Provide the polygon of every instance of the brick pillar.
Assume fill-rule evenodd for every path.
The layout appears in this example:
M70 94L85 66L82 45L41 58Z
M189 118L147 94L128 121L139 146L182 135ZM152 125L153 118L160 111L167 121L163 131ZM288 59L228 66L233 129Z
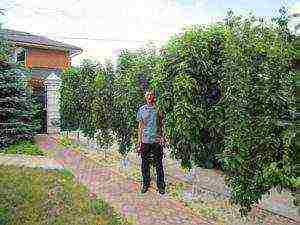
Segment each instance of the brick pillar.
M55 134L59 132L59 116L60 118L59 111L59 90L61 82L60 78L54 73L51 73L46 79L45 84L46 88L47 104L46 103L47 109L47 133L50 134Z

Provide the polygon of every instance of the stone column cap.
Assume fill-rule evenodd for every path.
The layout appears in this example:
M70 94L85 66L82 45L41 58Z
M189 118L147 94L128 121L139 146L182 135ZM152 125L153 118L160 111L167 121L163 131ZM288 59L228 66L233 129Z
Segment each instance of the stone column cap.
M59 76L53 72L45 79L45 83L46 85L60 83L61 81L61 80Z

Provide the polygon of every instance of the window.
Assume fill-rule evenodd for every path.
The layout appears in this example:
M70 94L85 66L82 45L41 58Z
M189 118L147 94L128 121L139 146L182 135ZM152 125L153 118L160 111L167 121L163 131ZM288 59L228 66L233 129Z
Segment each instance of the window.
M16 61L21 64L24 65L25 65L26 51L26 49L22 48L18 48L16 52Z

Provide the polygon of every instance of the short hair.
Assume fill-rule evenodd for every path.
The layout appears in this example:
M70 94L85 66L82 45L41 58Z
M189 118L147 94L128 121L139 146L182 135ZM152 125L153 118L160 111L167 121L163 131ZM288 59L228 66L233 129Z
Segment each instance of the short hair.
M153 94L155 97L155 94L153 90L148 90L146 91L144 96L147 97L148 94Z

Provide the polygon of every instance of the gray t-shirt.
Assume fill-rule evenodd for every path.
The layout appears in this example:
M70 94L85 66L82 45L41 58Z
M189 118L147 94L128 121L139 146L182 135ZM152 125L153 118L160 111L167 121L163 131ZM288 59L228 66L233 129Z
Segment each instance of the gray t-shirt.
M157 116L158 116L154 106L150 106L146 104L139 108L137 115L137 118L138 122L142 121L144 125L143 133L142 138L142 142L145 143L155 143L157 135Z

